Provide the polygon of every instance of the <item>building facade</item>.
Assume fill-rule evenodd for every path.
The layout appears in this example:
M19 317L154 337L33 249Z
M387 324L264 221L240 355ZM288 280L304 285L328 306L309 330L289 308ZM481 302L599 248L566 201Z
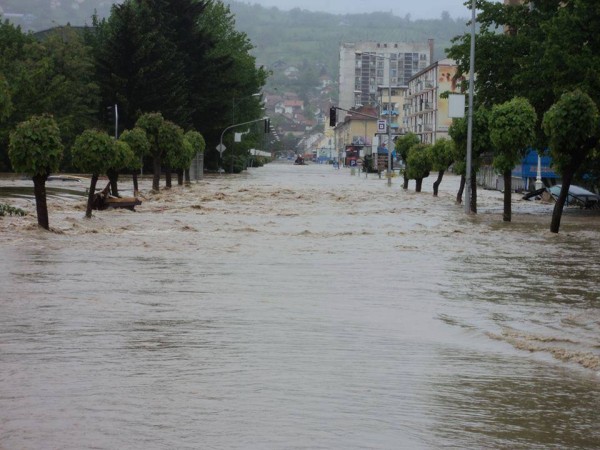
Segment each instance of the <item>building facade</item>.
M375 42L343 43L340 47L339 94L339 107L347 110L358 105L370 105L376 99L378 88L384 86L393 88L407 85L409 80L412 76L431 64L433 52L433 39L425 43Z
M401 134L412 132L419 136L421 142L431 144L435 143L437 139L448 136L448 130L452 120L449 115L447 98L442 98L442 93L459 93L461 79L456 79L457 66L454 60L448 59L443 59L432 64L412 77L409 81L405 95Z

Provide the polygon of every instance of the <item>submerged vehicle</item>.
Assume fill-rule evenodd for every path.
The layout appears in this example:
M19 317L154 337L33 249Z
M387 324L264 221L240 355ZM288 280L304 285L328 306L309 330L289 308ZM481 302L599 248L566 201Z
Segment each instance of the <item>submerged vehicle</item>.
M294 162L294 165L305 165L304 158L301 156L299 154Z
M568 206L578 206L587 209L596 208L600 207L600 196L579 186L571 185L569 188L568 194L565 205ZM557 200L561 191L562 185L555 185L550 187L545 187L526 194L523 197L524 200L537 199L543 198L543 195L549 195L548 199Z

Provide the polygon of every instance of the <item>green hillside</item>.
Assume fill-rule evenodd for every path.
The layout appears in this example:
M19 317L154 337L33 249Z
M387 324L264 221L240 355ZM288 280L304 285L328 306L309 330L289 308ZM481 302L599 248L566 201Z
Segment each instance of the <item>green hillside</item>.
M435 40L435 60L443 57L452 37L462 33L466 30L465 19L453 20L446 12L440 11L440 20L411 20L409 16L399 17L387 12L347 15L334 15L297 9L286 11L240 2L230 1L231 10L235 15L238 29L247 33L254 45L258 63L270 68L277 60L287 65L324 67L331 76L337 77L338 50L340 42L367 41L388 41L425 42L431 38ZM3 0L1 10L13 23L21 25L25 30L37 31L68 23L75 25L89 24L95 10L100 17L108 16L112 0L86 0L54 2L50 0Z
M466 20L454 20L446 13L440 12L440 19L411 21L409 17L404 18L381 12L377 13L349 15L340 16L297 9L286 11L231 1L231 10L235 15L238 28L247 33L256 47L255 52L258 63L271 68L275 62L283 62L288 65L309 65L324 66L332 76L337 76L337 70L340 42L377 41L427 42L428 39L435 39L435 59L443 58L452 38L467 31Z

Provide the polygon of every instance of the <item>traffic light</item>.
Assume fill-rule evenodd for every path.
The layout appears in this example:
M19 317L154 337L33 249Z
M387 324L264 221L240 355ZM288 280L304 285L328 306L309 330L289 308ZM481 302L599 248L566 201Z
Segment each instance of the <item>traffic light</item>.
M329 118L329 126L331 127L335 127L337 122L336 111L336 107L332 107L334 106L330 107Z
M115 118L114 111L114 107L112 106L107 106L105 109L105 121L112 126L113 123L114 125Z
M264 123L264 133L267 134L270 132L270 118L265 118Z

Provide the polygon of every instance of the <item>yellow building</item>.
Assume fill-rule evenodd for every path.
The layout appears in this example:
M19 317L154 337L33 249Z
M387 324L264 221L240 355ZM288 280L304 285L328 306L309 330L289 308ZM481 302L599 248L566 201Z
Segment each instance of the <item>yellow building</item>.
M346 114L343 122L338 123L335 129L335 139L337 152L341 157L346 165L351 165L351 160L356 160L362 158L366 155L371 153L372 139L377 130L377 123L378 117L376 108L371 106L362 106L355 109L351 109Z

